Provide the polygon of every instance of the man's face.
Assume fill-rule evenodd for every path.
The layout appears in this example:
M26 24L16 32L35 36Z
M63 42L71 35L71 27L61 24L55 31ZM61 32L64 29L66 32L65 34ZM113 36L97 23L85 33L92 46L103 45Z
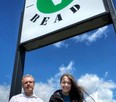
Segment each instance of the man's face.
M34 79L31 77L25 77L22 81L22 83L25 94L29 96L30 95L32 95L34 87Z

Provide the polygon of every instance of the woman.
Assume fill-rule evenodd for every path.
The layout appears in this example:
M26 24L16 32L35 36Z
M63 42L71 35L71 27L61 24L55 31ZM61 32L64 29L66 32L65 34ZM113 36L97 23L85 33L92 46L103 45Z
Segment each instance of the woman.
M57 90L50 98L49 102L84 102L84 92L88 95L84 90L83 88L78 85L72 75L68 74L63 74L60 79L61 90Z

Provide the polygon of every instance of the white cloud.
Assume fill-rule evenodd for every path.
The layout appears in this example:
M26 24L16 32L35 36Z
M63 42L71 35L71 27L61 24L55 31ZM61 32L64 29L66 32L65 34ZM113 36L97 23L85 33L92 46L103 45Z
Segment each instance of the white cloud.
M36 94L38 96L44 100L44 102L48 102L49 99L51 95L55 90L54 86L53 88L49 83L44 83L40 82L42 83L36 83L35 86L35 90L34 91Z
M92 33L92 32L85 33L81 35L79 35L75 37L71 38L75 41L78 42L84 42L88 45L91 43L96 41L101 38L106 38L107 37L108 27L109 26L105 26L103 27L102 27L96 30ZM55 43L52 45L58 48L65 47L67 48L68 47L68 43L65 42L67 41L61 41L56 43Z
M82 75L78 80L78 84L84 87L84 88L89 94L90 95L94 98L96 102L116 102L116 100L113 99L113 89L116 89L116 83L113 82L108 80L108 81L103 80L105 79L100 78L95 74L84 74L86 75ZM53 92L59 88L60 88L59 81L60 77L62 74L68 72L66 73L70 73L73 74L75 69L73 66L74 66L74 64L72 60L68 65L68 66L61 65L63 66L59 67L59 72L55 74L52 78L50 78L43 88L41 88L42 86L40 88L41 92L40 90L38 93L40 92L42 94L44 93L44 95L43 95L39 95L44 97L42 97L46 102L50 99L49 98ZM93 101L90 97L86 97L87 102L93 102ZM44 92L41 91L44 90L45 89L46 89L45 94ZM48 96L45 97L45 96L46 92ZM49 96L48 94L49 91ZM44 86L44 83L43 84ZM38 87L39 89L39 86Z
M53 45L58 48L65 47L67 48L68 46L69 45L64 42L66 41L62 41L58 42L53 44Z
M10 88L9 85L0 85L0 101L3 102L8 102L9 92Z
M111 81L105 81L104 79L100 78L96 75L94 74L95 75L91 74L86 74L82 76L81 76L79 80L78 81L79 84L85 88L90 95L94 98L96 102L116 102L116 100L113 99L113 91L111 90L116 89L116 83L115 83ZM93 102L91 98L89 97L87 97L86 100L90 102Z
M98 77L96 74L86 74L79 77L77 81L79 85L83 86L84 88L89 94L91 96L95 99L96 102L116 102L116 100L112 98L115 96L113 92L114 89L116 89L116 83L114 83L114 82L110 80L106 80L103 78ZM50 98L51 94L53 94L54 91L60 88L60 84L59 81L60 77L62 74L67 72L68 73L74 74L74 70L75 70L74 66L74 62L72 61L66 66L63 65L59 67L59 72L54 75L50 78L49 79L46 83L40 82L35 84L35 87L34 92L46 102L48 102L49 98ZM3 102L7 102L8 100L9 91L10 87L5 85L1 85L0 88L0 101ZM90 97L86 97L87 102L93 102L93 101Z
M60 72L56 75L59 76L60 76L65 73L73 73L74 67L73 66L74 62L72 61L71 61L68 66L65 66L63 65L59 68Z
M106 72L105 75L106 78L108 76L108 72Z
M50 86L55 87L53 88L58 89L60 87L59 84L59 80L61 75L65 73L71 73L72 75L74 68L73 66L74 62L72 60L68 65L68 66L61 65L59 68L59 73L56 73L53 77L49 78L48 82Z
M100 28L93 33L84 33L86 34L79 35L73 38L74 40L75 38L76 42L86 42L86 44L91 44L89 43L94 42L98 39L99 39L103 37L107 37L106 32L107 34L108 29L107 31L108 27L109 26L105 26L101 28Z

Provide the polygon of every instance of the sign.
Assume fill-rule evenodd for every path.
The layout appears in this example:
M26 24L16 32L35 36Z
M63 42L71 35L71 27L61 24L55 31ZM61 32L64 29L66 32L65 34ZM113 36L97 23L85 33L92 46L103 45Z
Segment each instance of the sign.
M22 27L21 38L20 43L23 44L23 43L32 41L37 38L50 34L61 31L63 29L67 29L73 25L75 25L88 20L91 18L95 18L98 15L102 14L106 12L106 8L105 8L103 0L66 0L26 0L26 2L24 12L23 23ZM62 36L60 33L59 36Z

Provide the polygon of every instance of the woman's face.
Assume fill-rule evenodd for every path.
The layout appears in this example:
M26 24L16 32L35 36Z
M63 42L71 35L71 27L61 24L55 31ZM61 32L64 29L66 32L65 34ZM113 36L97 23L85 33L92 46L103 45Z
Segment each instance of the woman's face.
M66 76L64 76L61 81L62 94L63 93L65 95L69 95L69 93L71 89L71 80Z

